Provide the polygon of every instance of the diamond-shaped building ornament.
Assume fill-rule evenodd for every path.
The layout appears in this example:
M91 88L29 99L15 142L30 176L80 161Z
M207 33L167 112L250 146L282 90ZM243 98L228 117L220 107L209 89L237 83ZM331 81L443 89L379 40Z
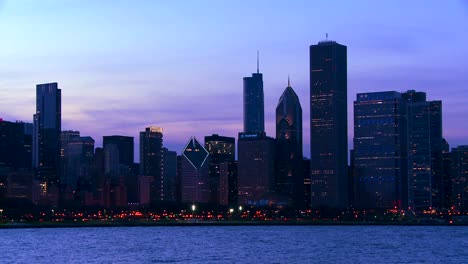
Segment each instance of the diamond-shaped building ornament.
M207 150L197 141L195 137L192 137L184 149L182 153L193 166L197 169L201 168L205 162L209 154Z

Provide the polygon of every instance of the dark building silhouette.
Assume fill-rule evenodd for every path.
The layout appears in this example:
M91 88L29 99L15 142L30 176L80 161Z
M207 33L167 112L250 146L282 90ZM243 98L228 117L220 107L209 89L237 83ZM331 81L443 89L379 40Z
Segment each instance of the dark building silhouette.
M303 164L302 169L303 167L303 183L304 191L303 189L304 197L304 202L303 204L307 207L311 206L310 205L311 197L311 178L310 167L311 163L310 159L306 158L304 158L302 162Z
M302 108L298 97L290 85L289 77L288 80L288 85L281 96L276 109L276 158L275 162L276 170L276 192L290 198L295 206L304 206L303 198L304 200L303 187L304 183L303 172L302 127Z
M443 174L443 204L442 208L448 209L449 207L450 209L453 204L452 199L453 198L452 191L452 185L451 168L452 170L451 162L451 158L450 147L448 143L445 139L443 139L442 148L442 152Z
M30 140L32 136L25 134L25 123L13 122L6 121L0 118L0 149L3 151L0 151L0 168L7 168L10 170L16 170L20 169L25 170L29 170L31 167L31 144Z
M116 146L119 153L119 163L126 166L130 167L133 165L134 161L134 137L115 135L111 135L113 136L104 136L103 139L103 144L104 150L108 144L112 144Z
M59 89L57 83L49 83L45 84L40 84L36 86L36 112L33 117L34 122L33 129L33 167L35 170L36 178L41 182L41 195L46 195L49 189L50 185L58 185L60 180L60 144L61 122L61 89Z
M253 205L266 205L276 198L272 195L275 191L275 167L274 163L275 159L275 140L266 136L265 132L259 132L257 133L239 133L238 148L238 203L242 205L248 204Z
M149 205L151 202L151 190L152 182L154 181L154 177L150 176L141 175L139 176L138 177L138 199L139 205Z
M229 177L223 180L224 185L220 187L220 177L221 163L234 163L235 159L235 139L231 137L220 136L216 134L209 136L205 136L205 148L208 152L210 156L209 166L210 174L210 183L211 197L210 202L214 204L221 204L220 195L226 198L225 200L227 204L229 190L229 179L235 175L231 172L227 171L226 174ZM228 164L227 169L232 168L233 170L233 166Z
M209 152L193 137L192 137L182 152L180 165L181 197L181 203L210 203L209 170Z
M60 180L63 185L73 186L72 190L75 190L77 180L76 176L72 181L72 176L74 168L69 167L73 164L69 160L69 156L68 144L79 139L80 137L80 131L66 130L68 131L62 131L60 135L61 155Z
M163 148L163 188L162 186L163 200L167 201L176 202L177 167L177 155L176 151L171 151L166 148Z
M139 200L138 185L138 179L140 168L140 164L138 163L133 163L133 164L124 175L125 179L125 183L127 191L127 200L129 204L135 204L139 203L140 199Z
M237 177L238 173L237 171L238 163L239 162L236 161L232 162L223 162L219 164L220 179L218 195L219 199L219 204L232 207L237 205L238 197L238 181Z
M452 198L454 209L460 212L468 212L468 146L465 145L452 148L451 155L451 169L452 191Z
M94 144L95 142L93 138L88 136L84 137L80 137L68 143L67 148L68 175L69 182L65 182L74 188L79 180L86 185L90 185L92 181L92 169L94 157Z
M356 203L355 195L357 194L355 176L355 153L354 149L351 149L349 155L350 160L350 164L348 167L348 202L351 208L355 208L355 201Z
M426 101L426 93L410 90L401 95L407 102L408 136L408 194L409 206L417 211L429 209L433 207L438 207L442 206L443 194L443 170L442 149L443 145L442 132L442 105L441 101Z
M335 208L345 208L349 205L347 199L348 183L347 168L348 164L347 119L347 47L329 40L310 46L310 112L311 122L310 126L311 132L311 207L316 208L322 207Z
M257 73L253 73L251 77L243 77L243 102L244 124L244 132L264 132L264 103L263 82L262 75L259 71L258 54L257 55Z
M140 132L140 174L153 177L151 192L153 202L154 201L159 201L164 200L164 184L165 186L163 171L164 160L163 157L164 152L163 149L163 129L159 127L152 126L146 128L144 132Z
M105 173L105 153L103 148L96 148L94 153L93 166L93 171L92 173L94 189L96 194L96 197L99 202L99 205L103 206L104 204L104 195L105 188L107 181Z
M7 173L6 178L6 197L9 198L20 199L28 201L32 201L33 175L31 171L25 170L20 170L16 171L11 171Z
M104 169L106 180L116 182L118 178L122 175L122 171L125 166L121 166L120 159L120 153L119 149L117 145L113 143L109 143L105 145L103 149L104 153Z
M388 209L396 207L402 208L407 206L407 145L406 104L399 92L387 92L359 93L354 104L354 148L352 160L354 169L355 201L354 205L360 209Z

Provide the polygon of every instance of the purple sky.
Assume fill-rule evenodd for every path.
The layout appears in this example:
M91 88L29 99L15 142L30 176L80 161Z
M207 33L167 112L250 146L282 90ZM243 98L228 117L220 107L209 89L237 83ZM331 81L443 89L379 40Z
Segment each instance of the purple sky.
M100 147L103 135L120 134L134 136L138 151L138 133L150 124L165 128L165 145L179 152L192 135L203 141L203 136L215 133L234 137L242 128L242 78L255 71L256 51L261 50L260 70L264 75L266 133L274 137L274 109L290 75L292 84L302 103L304 123L304 154L309 157L309 98L308 47L323 39L327 31L330 38L348 46L348 70L349 142L352 143L352 103L357 92L413 89L427 92L429 100L443 100L444 135L452 146L468 143L468 1L349 1L244 1L70 1L0 0L0 116L7 120L22 120L30 122L35 109L35 84L56 81L62 90L62 109L63 129L79 130L84 135L91 135Z

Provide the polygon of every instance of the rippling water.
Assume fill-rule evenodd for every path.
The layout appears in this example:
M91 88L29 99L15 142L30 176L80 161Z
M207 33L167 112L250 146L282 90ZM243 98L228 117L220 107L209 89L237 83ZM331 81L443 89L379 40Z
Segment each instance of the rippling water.
M231 226L215 226L211 227L181 226L177 227L127 227L81 228L9 229L0 230L0 241L1 263L19 262L24 263L201 263L382 263L468 263L468 227L434 226Z

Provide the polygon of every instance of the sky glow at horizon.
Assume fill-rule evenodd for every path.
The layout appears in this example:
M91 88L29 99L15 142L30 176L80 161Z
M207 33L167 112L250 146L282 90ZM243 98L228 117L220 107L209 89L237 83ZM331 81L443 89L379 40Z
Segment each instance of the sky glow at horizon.
M164 145L179 153L192 135L203 143L203 137L214 133L235 137L242 128L242 78L256 71L256 51L260 49L260 70L264 79L265 107L265 127L268 135L274 137L274 113L279 98L287 85L287 76L291 75L291 85L300 98L303 110L304 154L309 157L309 46L325 38L325 32L332 39L348 47L348 139L351 149L353 132L353 103L356 93L393 90L401 92L411 89L427 92L429 100L442 100L444 135L452 147L468 143L468 105L467 101L468 65L468 1L391 1L379 3L375 1L354 1L348 4L341 1L314 2L306 1L188 1L183 3L158 1L66 1L0 0L0 109L0 119L31 122L35 109L35 86L40 83L57 82L62 90L62 130L79 130L83 136L92 136L101 147L103 135L122 135L133 136L138 151L138 133L151 125L164 127Z

